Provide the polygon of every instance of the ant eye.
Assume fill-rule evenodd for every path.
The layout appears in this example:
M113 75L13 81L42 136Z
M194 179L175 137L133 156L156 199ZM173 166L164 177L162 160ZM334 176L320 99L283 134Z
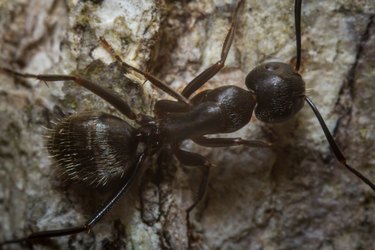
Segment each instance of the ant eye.
M274 71L278 69L279 69L279 65L277 64L272 63L269 63L265 64L265 69L269 71Z

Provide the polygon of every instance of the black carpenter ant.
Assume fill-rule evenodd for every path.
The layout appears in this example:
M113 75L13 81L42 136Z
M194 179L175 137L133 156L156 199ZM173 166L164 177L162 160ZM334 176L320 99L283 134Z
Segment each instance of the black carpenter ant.
M0 68L4 72L18 77L38 79L45 82L66 81L73 81L104 99L129 119L137 123L138 127L133 127L127 122L110 114L95 112L68 116L58 123L49 134L48 149L52 156L72 179L78 179L88 184L105 184L115 178L119 178L123 181L122 185L94 216L81 226L63 229L37 232L24 237L2 241L0 246L38 239L70 235L90 230L111 208L132 183L146 158L168 147L181 163L190 166L199 166L203 173L197 197L187 210L188 214L202 199L206 190L210 164L206 158L199 154L182 150L180 146L182 141L189 139L202 146L213 147L235 146L240 145L253 147L269 147L271 144L261 141L252 141L239 138L210 138L205 135L234 132L243 127L250 121L253 111L259 120L269 123L282 122L292 118L302 107L305 100L316 115L335 156L339 162L374 190L375 185L360 173L348 165L345 158L335 142L318 110L305 93L305 84L299 72L301 61L301 34L300 30L301 0L295 0L295 14L297 49L296 66L294 68L288 64L277 62L272 62L261 65L252 70L246 78L246 85L249 90L230 85L195 93L223 67L233 39L237 25L237 12L244 0L239 0L233 14L231 26L222 48L221 59L196 77L179 94L152 75L129 65L121 60L104 38L100 38L102 45L113 57L125 67L141 74L154 85L176 99L178 101L160 100L155 103L155 117L134 113L128 105L114 93L79 75L37 75L17 72L4 67ZM104 172L103 161L112 166L111 173ZM145 148L138 147L141 143Z

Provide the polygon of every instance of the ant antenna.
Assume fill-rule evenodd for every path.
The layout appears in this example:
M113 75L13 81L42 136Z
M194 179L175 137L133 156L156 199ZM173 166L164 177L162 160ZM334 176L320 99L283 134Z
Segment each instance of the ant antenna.
M295 14L295 25L296 43L296 48L297 52L296 59L296 63L295 70L298 71L299 71L301 62L301 10L302 0L295 0L295 10L294 8Z
M369 179L364 176L358 171L350 166L346 163L346 159L337 145L325 122L320 113L315 105L309 97L305 96L305 99L313 111L318 120L330 146L337 160L351 172L359 178L374 190L375 190L375 185ZM295 0L295 22L296 42L296 46L297 54L295 70L299 72L301 61L301 10L302 0Z
M337 145L323 119L320 113L313 102L312 103L311 99L306 96L305 95L305 99L313 111L319 122L322 128L331 148L335 156L339 162L343 164L346 168L374 190L375 190L375 186L370 180L365 177L359 172L350 166L346 163L346 159Z

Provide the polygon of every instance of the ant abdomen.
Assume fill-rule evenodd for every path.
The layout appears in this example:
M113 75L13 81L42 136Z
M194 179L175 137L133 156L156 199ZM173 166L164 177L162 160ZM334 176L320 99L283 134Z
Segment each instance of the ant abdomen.
M47 134L47 144L48 150L51 156L57 163L59 167L58 171L62 173L65 177L74 182L78 182L90 186L104 186L127 175L135 159L138 142L134 128L130 126L127 122L115 116L104 113L96 113L88 112L66 117L57 123Z
M285 63L275 62L269 62L261 65L253 69L246 77L246 87L255 94L257 103L255 110L255 114L258 119L264 122L273 123L286 121L296 114L303 106L305 94L305 84L301 76L294 69L291 65Z

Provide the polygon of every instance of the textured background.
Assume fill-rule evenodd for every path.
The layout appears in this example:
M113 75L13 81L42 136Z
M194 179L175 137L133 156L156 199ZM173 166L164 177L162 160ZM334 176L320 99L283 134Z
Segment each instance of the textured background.
M268 125L254 119L247 127L238 132L236 136L274 141L278 146L275 150L236 147L231 149L214 149L198 148L188 143L186 147L206 155L216 166L212 171L206 199L195 212L193 218L194 232L190 240L194 247L208 249L375 249L375 197L373 192L338 164L330 152L322 132L310 109L306 106L294 119L284 124ZM19 70L38 73L69 73L75 70L117 91L139 112L150 112L154 100L162 97L162 93L151 88L141 77L127 74L114 65L98 44L98 37L104 35L127 62L154 73L174 88L179 90L197 74L219 59L221 47L229 25L233 1L132 1L93 1L0 0L0 64ZM114 110L86 91L71 84L50 84L46 86L42 83L0 75L0 240L24 235L28 232L77 225L89 217L109 192L101 190L82 190L58 179L43 143L43 134L60 113L69 113L98 108L115 114ZM373 111L375 104L375 0L353 1L317 1L305 0L303 8L303 73L309 95L317 105L351 165L375 182L375 116ZM197 185L197 175L180 166L175 160L166 158L163 165L150 160L145 165L146 172L140 176L131 190L109 215L88 234L60 238L35 245L37 249L187 249L186 220L185 210L191 203L191 194ZM240 24L224 70L208 83L206 88L232 84L243 87L246 74L259 63L272 60L288 62L295 56L293 1L268 0L264 1L246 0L239 14Z

